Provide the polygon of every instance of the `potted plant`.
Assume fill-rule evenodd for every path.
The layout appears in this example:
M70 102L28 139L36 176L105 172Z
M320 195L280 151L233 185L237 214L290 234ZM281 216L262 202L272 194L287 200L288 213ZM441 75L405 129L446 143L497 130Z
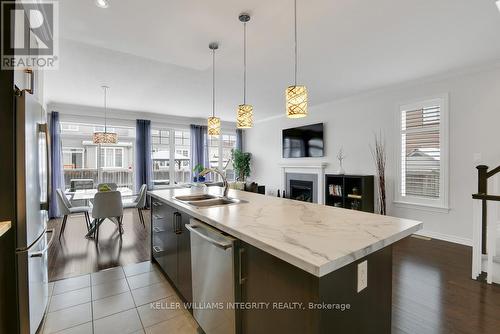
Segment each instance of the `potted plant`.
M251 168L250 170L251 153L243 152L238 149L232 149L232 155L233 165L236 176L237 181L245 182L246 177L250 176Z
M195 175L193 178L194 182L203 182L205 181L205 177L203 176L199 176L199 172L200 173L205 169L203 165L199 164L197 164L193 169L193 173L194 171Z

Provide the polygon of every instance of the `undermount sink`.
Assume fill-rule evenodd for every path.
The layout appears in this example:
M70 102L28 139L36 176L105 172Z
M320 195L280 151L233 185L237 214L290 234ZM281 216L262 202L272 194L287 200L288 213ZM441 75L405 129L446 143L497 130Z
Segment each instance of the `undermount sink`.
M193 195L179 196L175 196L174 199L185 202L197 201L213 199L216 199L217 197L213 195L203 194L199 194L201 195Z
M198 207L207 207L225 205L242 203L246 201L232 198L228 198L218 197L220 198L215 198L204 200L192 201L186 202L189 204Z

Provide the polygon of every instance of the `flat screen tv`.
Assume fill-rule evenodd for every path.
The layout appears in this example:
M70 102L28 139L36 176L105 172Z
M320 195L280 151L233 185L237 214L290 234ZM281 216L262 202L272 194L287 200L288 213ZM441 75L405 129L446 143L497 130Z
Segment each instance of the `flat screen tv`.
M315 157L323 157L324 155L323 123L319 123L310 125L286 129L282 130L282 140L283 158L292 158Z

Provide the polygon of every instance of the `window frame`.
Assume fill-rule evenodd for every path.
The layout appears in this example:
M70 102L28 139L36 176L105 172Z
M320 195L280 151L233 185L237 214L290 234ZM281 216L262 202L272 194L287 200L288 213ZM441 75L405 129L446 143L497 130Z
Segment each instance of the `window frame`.
M396 138L397 148L395 153L396 167L396 175L394 204L399 207L414 208L442 212L449 212L449 140L449 97L447 93L408 102L398 104L396 111ZM401 154L403 146L402 136L403 132L402 127L402 110L414 110L428 106L437 103L440 105L440 122L439 126L440 146L440 192L439 197L435 199L416 196L404 196L401 193L402 179L402 159Z

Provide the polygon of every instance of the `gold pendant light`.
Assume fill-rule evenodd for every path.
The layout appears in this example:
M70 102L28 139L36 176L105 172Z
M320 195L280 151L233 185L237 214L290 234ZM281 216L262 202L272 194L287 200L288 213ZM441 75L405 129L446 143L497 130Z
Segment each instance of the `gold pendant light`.
M117 133L107 131L107 90L110 88L107 86L102 86L102 87L104 91L104 110L105 114L104 121L104 131L100 131L94 132L93 137L93 143L96 144L115 144L118 142L118 138Z
M246 128L251 128L253 125L253 106L246 103L246 23L250 20L250 16L245 13L239 14L239 20L243 23L244 27L244 57L243 61L244 65L243 86L243 104L239 105L237 111L237 128L243 129Z
M218 43L214 42L213 42L209 44L209 47L212 51L213 65L213 69L212 96L213 100L212 107L212 116L208 118L207 127L208 125L208 135L212 136L216 136L220 135L221 129L221 123L220 118L216 117L215 116L215 52L218 48Z
M295 56L294 79L294 85L287 87L285 92L286 102L286 113L288 118L299 118L306 117L308 112L308 99L307 88L302 85L297 85L297 0L294 0L294 44L295 48L294 50Z

